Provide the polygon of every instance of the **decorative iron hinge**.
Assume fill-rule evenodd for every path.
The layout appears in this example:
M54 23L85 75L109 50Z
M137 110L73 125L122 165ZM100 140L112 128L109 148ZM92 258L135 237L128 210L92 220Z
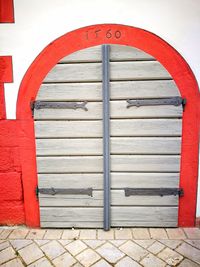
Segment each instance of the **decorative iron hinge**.
M34 101L31 101L30 103L30 107L32 114L32 118L34 115Z
M71 188L64 189L62 188L37 188L37 196L40 192L40 194L44 194L53 195L59 194L64 195L62 194L71 195L87 195L92 197L93 195L92 196L93 189L91 188L79 188L81 189Z
M127 104L127 108L129 108L133 106L139 107L142 106L146 106L163 105L171 105L178 106L182 105L184 110L184 108L186 103L186 99L185 98L177 97L172 97L170 98L151 99L143 99L127 100L128 106Z
M124 189L125 193L126 198L127 197L133 195L141 195L157 196L155 195L161 196L172 195L176 196L176 195L180 196L180 197L184 195L184 192L182 188L126 188Z
M87 106L86 108L87 101L81 102L83 103L71 102L59 102L41 101L34 101L30 104L31 106L32 114L34 114L34 109L38 110L41 109L76 109L82 109L86 111L88 111Z
M37 186L35 189L36 198L37 197L38 199L39 194L39 190Z

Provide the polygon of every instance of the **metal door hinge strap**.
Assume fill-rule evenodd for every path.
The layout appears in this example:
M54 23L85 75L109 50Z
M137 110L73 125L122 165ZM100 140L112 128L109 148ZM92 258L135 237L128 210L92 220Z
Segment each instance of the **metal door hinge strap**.
M71 102L59 102L41 101L34 101L36 102L32 102L33 107L31 108L34 109L66 109L82 109L86 111L88 111L87 106L86 108L87 101L81 102L83 103Z
M127 100L128 106L127 104L127 108L129 108L133 106L139 107L142 106L146 106L163 105L171 105L178 106L182 105L184 109L184 107L186 103L186 99L179 97L172 97L170 98L151 99L143 99Z
M93 189L91 188L83 188L79 189L71 188L66 189L54 188L38 188L37 191L37 193L43 194L54 195L58 194L63 195L87 195L92 197L92 193Z
M127 197L133 195L141 195L157 196L155 195L161 196L172 195L177 196L175 195L183 196L184 194L183 189L181 188L126 188L124 189L125 193L126 198Z

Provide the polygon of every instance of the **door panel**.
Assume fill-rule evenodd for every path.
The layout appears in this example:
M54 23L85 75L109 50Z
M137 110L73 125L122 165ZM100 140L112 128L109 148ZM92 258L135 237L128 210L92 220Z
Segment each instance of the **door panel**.
M125 173L139 175L151 174L142 186L144 189L153 188L163 188L165 185L161 182L166 173L178 173L177 177L174 181L173 187L177 188L179 179L180 163L180 139L182 127L182 121L181 119L183 110L182 106L163 105L153 106L133 106L128 108L122 101L111 101L110 115L111 119L110 121L111 135L114 138L120 137L121 144L113 144L111 141L111 172L118 173L119 179L123 180ZM117 189L113 189L111 195L111 226L177 226L178 196L166 195L167 196L154 195L150 196L144 194L139 196L135 195L127 196ZM162 98L161 94L165 91L161 80L164 78L165 82L172 77L166 72L164 73L158 61L146 61L144 62L124 63L116 61L114 65L110 64L111 72L111 80L115 79L114 74L123 67L123 71L118 76L118 80L128 80L132 81L136 79L143 80L143 85L146 84L144 80L148 80L148 87L139 87L135 90L131 90L132 95L127 98L124 95L124 100ZM141 184L131 180L131 176L127 177L123 185L126 188L141 188ZM151 79L158 79L161 86L156 88L156 83L151 87L152 83ZM178 90L174 88L172 95L179 96ZM120 201L112 197L116 196L120 192L121 194ZM178 148L175 153L171 150L173 146ZM131 142L134 135L138 142ZM171 143L174 137L176 145ZM137 64L137 70L133 69ZM120 91L123 93L123 86ZM168 82L168 86L173 84ZM168 146L169 151L165 150ZM121 148L119 156L119 148ZM170 97L170 92L167 97ZM139 94L141 88L141 95ZM154 146L149 149L151 145ZM159 178L156 174L160 175Z

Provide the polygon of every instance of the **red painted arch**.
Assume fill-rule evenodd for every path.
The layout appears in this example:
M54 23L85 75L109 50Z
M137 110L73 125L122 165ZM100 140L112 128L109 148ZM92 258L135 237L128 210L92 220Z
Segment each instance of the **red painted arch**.
M173 78L176 83L182 97L186 98L187 102L183 116L183 128L181 158L180 185L184 190L184 197L180 198L179 209L179 226L194 226L195 222L198 172L198 146L199 126L198 107L200 100L197 82L190 68L186 62L176 50L163 40L157 36L145 30L129 26L113 24L104 24L100 25L95 25L78 29L62 36L51 43L41 52L28 69L22 81L19 92L17 104L17 118L20 122L21 126L21 133L20 137L22 169L26 223L29 226L36 227L40 226L38 202L35 193L37 182L34 126L30 106L30 102L36 98L37 93L44 78L54 65L63 57L78 50L105 43L110 44L118 44L132 46L140 49L153 56L166 68Z

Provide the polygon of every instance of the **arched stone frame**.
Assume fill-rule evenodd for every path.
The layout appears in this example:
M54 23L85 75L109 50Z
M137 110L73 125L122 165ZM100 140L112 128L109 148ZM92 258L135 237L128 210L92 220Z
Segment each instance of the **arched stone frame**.
M22 167L22 175L24 194L25 215L26 225L34 227L40 227L39 204L35 192L37 184L36 155L35 143L34 124L30 106L31 101L35 100L38 91L43 80L47 74L58 61L65 56L81 49L102 44L116 44L132 46L140 49L156 58L168 71L176 83L182 97L187 99L187 103L183 115L182 142L181 155L180 180L180 187L184 189L184 197L179 200L179 214L178 225L188 227L194 226L195 222L196 210L198 167L198 148L199 124L198 107L200 103L200 99L197 82L189 66L179 53L172 47L158 36L142 29L129 26L113 24L102 24L100 25L94 25L78 29L68 33L60 37L48 45L37 57L33 62L27 71L21 83L18 96L17 107L17 117L20 127L20 151Z

